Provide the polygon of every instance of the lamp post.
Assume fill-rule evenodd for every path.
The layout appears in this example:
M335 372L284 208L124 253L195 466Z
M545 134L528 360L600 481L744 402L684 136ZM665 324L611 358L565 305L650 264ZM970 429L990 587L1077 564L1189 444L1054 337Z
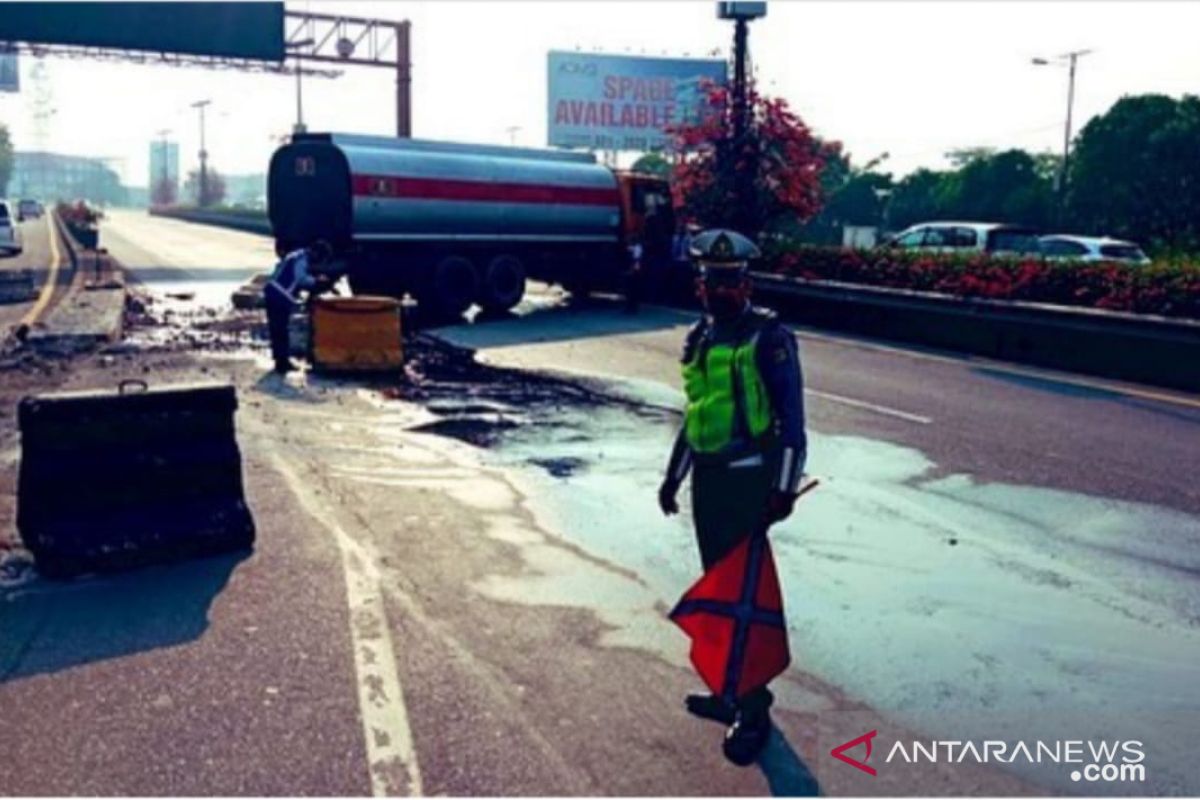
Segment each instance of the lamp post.
M169 145L167 137L172 131L169 129L160 129L157 133L159 140L160 164L160 178L158 186L165 188L168 184L170 179L168 162L169 160ZM151 196L150 200L153 206L156 193L152 187L150 192Z
M205 99L191 104L191 107L199 109L200 143L199 157L200 161L200 182L198 204L202 207L208 203L207 178L207 153L205 147L205 108L212 103L210 99Z
M293 131L296 135L306 132L306 127L303 121L302 98L302 68L299 52L292 55L295 59L296 85L296 120ZM311 46L315 43L315 39L311 38L286 42L285 47L289 49L293 49Z
M734 77L732 90L733 102L732 115L733 133L731 146L727 148L726 157L735 162L739 159L734 150L742 146L748 127L746 72L748 33L749 20L765 17L767 11L765 2L717 2L717 18L735 21L734 44ZM757 165L749 164L746 169L734 171L734 182L737 228L753 239L756 232L749 230L753 222L749 210L753 188L753 178Z
M1060 213L1065 207L1072 126L1073 106L1077 60L1081 57L1095 51L1088 49L1069 52L1059 56L1049 59L1039 57L1032 59L1032 64L1036 66L1068 66L1068 90L1063 152L1063 156L1058 179L1058 186Z

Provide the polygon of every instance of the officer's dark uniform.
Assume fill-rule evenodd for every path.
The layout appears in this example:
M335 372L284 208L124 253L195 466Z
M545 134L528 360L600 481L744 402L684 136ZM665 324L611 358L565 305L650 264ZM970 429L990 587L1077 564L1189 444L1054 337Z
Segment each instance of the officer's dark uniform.
M801 373L795 337L769 311L751 306L748 301L741 312L720 320L706 314L688 333L681 361L688 404L685 422L675 440L662 490L672 498L690 470L692 475L692 508L701 558L706 571L749 535L765 532L771 521L766 511L773 499L788 506L794 501L806 461L806 442ZM752 242L733 232L709 231L694 238L689 254L702 271L726 270L730 280L739 280L758 251ZM742 715L764 725L773 695L764 687L743 697L737 705Z

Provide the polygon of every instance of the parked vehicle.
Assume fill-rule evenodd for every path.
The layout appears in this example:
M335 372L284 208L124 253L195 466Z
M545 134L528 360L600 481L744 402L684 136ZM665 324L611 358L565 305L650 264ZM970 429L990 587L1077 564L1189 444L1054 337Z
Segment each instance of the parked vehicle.
M327 133L298 135L272 155L268 178L268 212L279 253L322 240L330 244L355 293L400 296L408 292L444 313L459 314L475 301L488 310L507 310L521 301L527 276L561 284L575 292L616 287L627 264L627 245L640 241L646 253L669 253L674 226L668 183L658 177L613 171L584 153Z
M1039 237L1043 253L1049 259L1070 259L1090 262L1105 261L1117 261L1141 264L1150 264L1151 260L1138 245L1132 242L1106 237L1088 237L1060 234Z
M24 221L28 219L36 219L41 217L44 212L42 205L38 201L31 199L20 199L17 205L17 217L18 221Z
M0 200L0 249L9 255L14 255L22 252L22 240L20 232L10 212L10 206L8 201Z
M883 247L944 253L959 253L982 252L993 254L1040 254L1040 245L1036 231L1027 227L994 223L964 222L930 222L909 227L884 243Z

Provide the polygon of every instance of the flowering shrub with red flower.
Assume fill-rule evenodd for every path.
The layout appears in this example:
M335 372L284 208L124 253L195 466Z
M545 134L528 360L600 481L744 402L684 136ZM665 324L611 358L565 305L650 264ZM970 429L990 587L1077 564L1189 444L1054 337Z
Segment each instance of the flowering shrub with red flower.
M750 87L747 94L747 125L743 137L735 137L732 96L725 86L706 84L706 113L700 121L670 128L676 149L685 155L673 170L672 185L677 207L682 207L684 216L704 227L748 227L742 232L753 235L783 223L804 222L819 213L823 203L820 178L826 159L840 151L840 145L820 141L782 99L765 98ZM750 194L739 204L738 177L744 180Z
M766 271L806 280L825 280L1000 300L1017 300L1200 319L1200 265L1175 263L1136 265L1114 262L1089 263L1045 260L1037 257L1015 258L994 258L983 255L961 256L879 250L863 251L838 248L798 246L774 248L763 261Z
M103 217L102 212L87 205L85 201L79 200L72 204L60 201L56 206L56 213L61 220L70 225L82 227L94 225Z

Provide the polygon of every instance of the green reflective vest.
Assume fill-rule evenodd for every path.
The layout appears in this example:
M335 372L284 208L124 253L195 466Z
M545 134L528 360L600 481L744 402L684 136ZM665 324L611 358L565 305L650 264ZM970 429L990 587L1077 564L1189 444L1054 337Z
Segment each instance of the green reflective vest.
M749 435L756 439L764 435L770 427L772 418L768 395L757 366L756 352L759 335L756 331L749 339L739 344L720 344L698 347L691 360L681 365L687 403L685 421L685 436L693 451L701 453L717 453L730 444L736 430L735 417L742 413Z

